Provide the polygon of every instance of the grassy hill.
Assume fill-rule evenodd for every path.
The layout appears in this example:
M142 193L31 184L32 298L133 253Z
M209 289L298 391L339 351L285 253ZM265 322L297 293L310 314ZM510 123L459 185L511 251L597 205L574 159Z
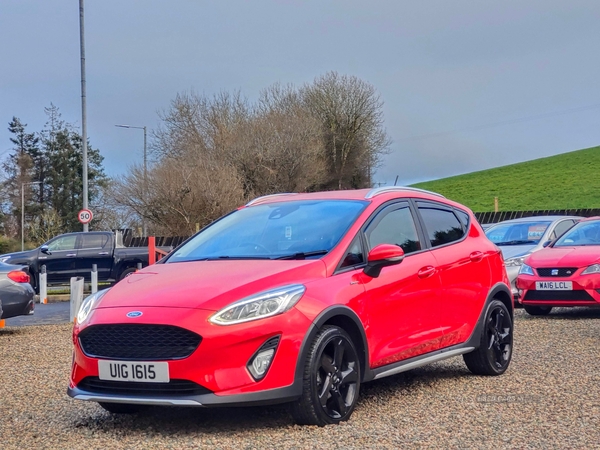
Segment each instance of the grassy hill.
M499 211L553 209L600 208L600 147L595 147L525 162L422 183L413 186L438 192L453 200L460 202L477 212L494 211L494 197L499 197Z

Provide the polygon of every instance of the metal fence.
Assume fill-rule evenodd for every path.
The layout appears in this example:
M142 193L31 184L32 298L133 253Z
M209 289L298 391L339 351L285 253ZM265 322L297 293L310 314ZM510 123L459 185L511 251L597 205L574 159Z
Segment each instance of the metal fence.
M148 237L135 237L132 229L124 229L121 230L123 238L123 245L126 247L148 247ZM155 236L156 247L168 247L170 246L174 248L190 237L188 236Z
M506 220L515 219L525 217L530 217L552 215L567 215L587 217L600 216L600 209L565 209L563 210L546 210L524 211L510 211L488 212L476 212L474 213L478 221L482 224L497 223Z

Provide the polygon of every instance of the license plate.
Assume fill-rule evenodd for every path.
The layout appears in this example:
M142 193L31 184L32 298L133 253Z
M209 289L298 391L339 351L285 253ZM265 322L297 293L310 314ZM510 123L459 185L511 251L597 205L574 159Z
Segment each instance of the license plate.
M572 281L537 281L536 284L536 290L552 290L565 291L572 290Z
M169 368L167 362L142 362L114 361L98 360L99 378L102 380L122 381L145 382L169 382Z

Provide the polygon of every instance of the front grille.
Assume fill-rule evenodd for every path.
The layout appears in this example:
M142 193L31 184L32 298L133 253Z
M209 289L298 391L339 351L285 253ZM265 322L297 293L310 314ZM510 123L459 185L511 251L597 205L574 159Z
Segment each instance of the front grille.
M532 290L528 290L523 300L533 300L560 301L595 301L585 290L559 291L550 291Z
M97 377L86 377L79 383L77 387L88 392L99 394L137 396L143 396L147 395L156 397L161 396L167 397L201 395L213 392L208 389L191 381L178 379L173 379L166 383L155 383L135 382L113 381L101 380Z
M84 353L89 357L125 360L140 360L144 361L182 359L187 357L193 353L200 343L202 338L195 333L179 327L167 325L137 324L112 324L110 325L93 325L83 330L79 336L79 342Z
M544 277L569 277L573 275L577 270L577 268L538 268L536 270L539 276ZM558 274L552 274L552 270L558 270Z

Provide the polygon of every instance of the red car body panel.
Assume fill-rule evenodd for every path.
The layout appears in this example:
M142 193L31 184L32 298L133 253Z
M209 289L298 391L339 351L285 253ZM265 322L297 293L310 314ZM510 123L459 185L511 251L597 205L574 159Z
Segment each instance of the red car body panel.
M266 198L246 207L286 201L342 199L369 202L333 248L319 259L293 260L228 260L162 263L147 267L120 282L104 295L83 323L74 325L73 338L75 349L68 394L75 397L90 394L77 387L87 377L99 377L98 359L85 355L78 337L85 328L106 324L138 324L173 325L196 333L202 337L201 343L189 357L168 361L170 379L192 380L219 397L266 392L296 385L303 360L302 355L311 331L320 326L320 319L332 311L343 311L345 321L351 316L364 339L367 365L363 374L365 381L373 377L370 371L466 342L471 338L486 303L499 288L510 297L509 283L499 250L488 240L471 212L462 205L430 194L413 191L384 193L365 199L370 190L360 190L303 194ZM468 233L460 241L406 255L400 264L383 268L380 275L374 278L364 274L364 266L340 270L340 263L354 239L367 227L371 218L390 202L407 198L431 201L459 209L470 216ZM302 298L285 313L239 324L223 326L208 321L216 312L232 303L267 290L293 284L301 284L306 288ZM256 382L247 369L249 360L267 340L276 336L281 337L275 355L264 378ZM141 313L135 318L126 317L131 310Z

